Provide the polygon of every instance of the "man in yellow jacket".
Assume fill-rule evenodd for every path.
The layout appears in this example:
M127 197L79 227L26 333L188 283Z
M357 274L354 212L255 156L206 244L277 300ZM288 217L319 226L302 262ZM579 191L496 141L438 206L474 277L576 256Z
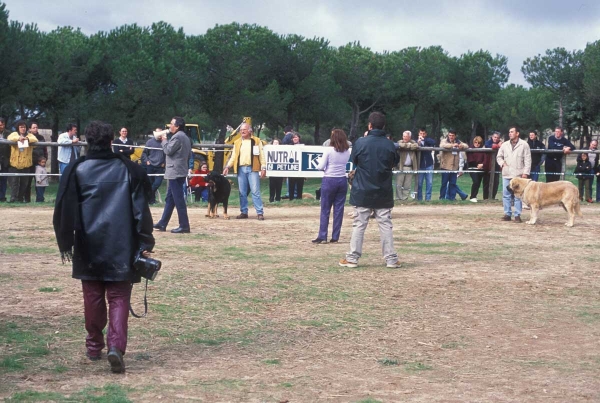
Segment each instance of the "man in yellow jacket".
M14 124L18 131L11 133L6 140L18 142L16 145L11 145L11 152L9 164L9 173L26 174L31 174L33 165L33 151L32 144L38 141L34 134L27 133L27 125L25 121L19 120ZM30 177L26 176L14 176L9 178L9 184L11 192L10 202L25 202L25 193Z
M235 141L232 154L223 171L223 175L227 175L231 167L238 176L238 180L241 214L236 217L238 219L248 219L248 186L252 194L253 203L257 213L258 220L264 220L263 204L260 194L260 179L266 176L266 165L262 142L258 137L252 136L252 131L251 126L247 123L243 123L240 128L241 137Z

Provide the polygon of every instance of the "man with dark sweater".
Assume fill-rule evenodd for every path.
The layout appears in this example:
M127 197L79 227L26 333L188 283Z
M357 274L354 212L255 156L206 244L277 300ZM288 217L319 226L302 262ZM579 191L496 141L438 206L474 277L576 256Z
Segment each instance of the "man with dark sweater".
M142 164L150 178L152 185L152 194L150 204L156 204L156 192L161 185L163 180L163 176L165 172L165 155L162 147L162 143L153 136L146 142L146 147L143 152L141 158ZM155 130L160 133L161 129L158 128Z
M538 153L531 153L531 160L532 158L531 167L531 179L538 182L539 174L542 165L545 161L546 157L546 154ZM529 131L529 138L527 142L531 150L545 150L545 144L538 140L537 132L534 130Z
M421 171L431 171L424 173L422 172L418 173L417 200L421 201L423 198L422 186L424 180L426 183L425 198L426 202L431 200L434 163L432 153L431 151L421 151L418 170ZM419 131L418 140L418 147L435 147L436 144L434 139L427 137L427 132L425 128L421 128Z
M119 133L120 137L113 141L113 152L120 153L124 156L128 158L134 153L133 147L125 147L128 146L132 146L134 145L133 141L128 138L128 128L122 127Z
M575 150L575 146L567 139L564 136L563 128L559 126L555 128L555 134L548 139L548 150L561 150L563 154L555 153L547 154L545 165L546 175L546 182L552 182L560 180L562 169L562 161L563 155L571 154L571 151Z
M373 112L369 117L369 136L358 139L355 143L351 153L350 160L356 168L350 196L350 205L356 206L350 247L350 251L346 253L346 257L340 260L339 266L354 268L358 266L358 261L362 254L364 234L369 222L369 216L374 211L379 228L383 257L388 268L399 268L400 264L393 245L393 226L391 216L391 212L394 205L394 198L392 181L393 169L399 162L399 156L393 143L387 139L384 131L385 123L385 116L379 112Z

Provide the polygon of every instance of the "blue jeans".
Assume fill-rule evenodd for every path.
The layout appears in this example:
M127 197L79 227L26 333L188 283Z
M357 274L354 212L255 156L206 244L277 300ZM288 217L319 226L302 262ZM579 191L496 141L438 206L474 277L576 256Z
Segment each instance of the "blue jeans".
M0 179L0 201L6 201L6 194L8 179L9 178L5 176L1 176Z
M536 181L537 182L539 177L539 173L541 168L541 162L540 164L534 167L532 167L530 174L532 181Z
M263 215L263 205L260 194L260 181L259 172L253 171L251 166L238 166L238 180L240 203L240 210L242 214L248 214L248 186L250 189L253 202L257 215Z
M58 162L59 166L59 173L62 175L64 171L69 164L70 163L65 163L60 161ZM61 177L62 179L62 176Z
M152 185L152 197L149 203L156 203L156 193L157 189L161 186L163 180L163 176L150 176L150 181ZM163 167L159 167L150 165L146 165L145 168L148 175L155 174L163 174L164 176L165 170Z
M509 217L512 215L511 206L513 200L514 202L514 209L515 207L514 216L516 217L521 215L522 209L522 200L516 197L507 190L507 186L509 185L511 178L506 178L502 177L502 195L504 214Z
M418 177L417 200L423 200L422 187L424 179L426 183L425 200L427 201L431 200L432 189L433 173L434 165L424 168L424 170L431 171L433 172L422 173L418 173ZM421 170L423 168L418 168Z
M180 177L178 178L168 180L167 194L165 200L165 206L162 217L158 223L160 226L167 227L174 209L176 208L179 220L179 227L186 229L190 228L186 204L184 188L186 177Z
M44 186L37 186L35 187L36 191L36 202L44 202L45 200L44 195L46 187Z
M453 172L442 172L442 184L440 190L440 200L446 199L450 200L454 200L456 196L457 190L456 182L457 180L457 173Z

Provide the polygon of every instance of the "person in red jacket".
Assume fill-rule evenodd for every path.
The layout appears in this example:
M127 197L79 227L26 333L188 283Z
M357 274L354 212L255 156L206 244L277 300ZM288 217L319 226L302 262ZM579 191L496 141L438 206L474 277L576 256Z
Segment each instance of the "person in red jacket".
M190 185L191 189L195 196L195 202L199 202L201 198L204 202L208 201L208 188L205 181L204 176L193 176L190 181ZM209 173L207 164L206 162L202 162L199 169L194 172L194 174L206 175Z

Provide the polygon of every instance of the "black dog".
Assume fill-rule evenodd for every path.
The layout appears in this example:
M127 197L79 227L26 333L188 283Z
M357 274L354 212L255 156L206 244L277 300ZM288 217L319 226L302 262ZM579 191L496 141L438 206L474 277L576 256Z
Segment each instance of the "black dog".
M224 212L224 218L229 219L227 213L228 201L231 191L231 185L228 179L227 179L221 174L216 171L212 171L204 178L209 188L209 204L206 216L212 218L219 217L217 213L218 205L220 203L222 204Z

